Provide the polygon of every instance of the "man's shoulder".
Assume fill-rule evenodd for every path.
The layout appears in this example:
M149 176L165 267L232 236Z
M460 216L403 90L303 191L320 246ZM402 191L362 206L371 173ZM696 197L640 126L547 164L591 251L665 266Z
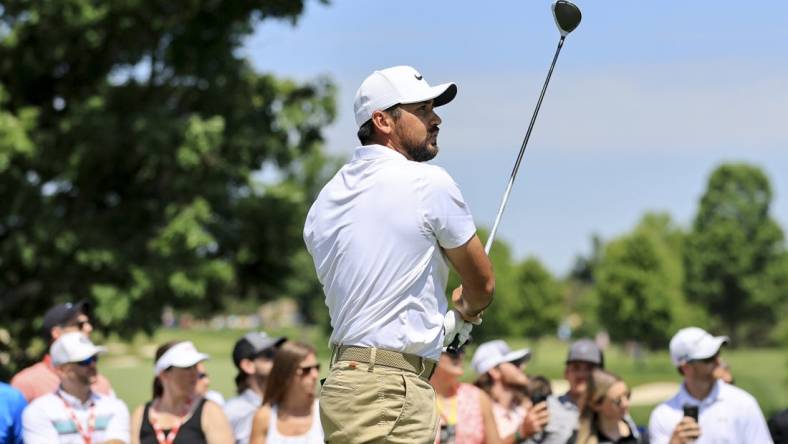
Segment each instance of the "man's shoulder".
M757 405L757 401L753 395L746 391L736 386L728 384L722 381L719 381L720 389L720 397L723 402L730 403L737 405L744 403L748 403Z
M53 393L47 393L36 398L29 403L25 410L25 415L29 411L39 413L50 410L50 407L54 405L60 407L63 405L57 405L62 401Z
M8 384L0 382L0 399L6 403L11 405L20 404L26 404L27 402L20 390Z
M16 386L19 384L33 383L39 378L41 374L48 373L54 373L43 361L40 361L21 370L13 376L10 382L12 386Z

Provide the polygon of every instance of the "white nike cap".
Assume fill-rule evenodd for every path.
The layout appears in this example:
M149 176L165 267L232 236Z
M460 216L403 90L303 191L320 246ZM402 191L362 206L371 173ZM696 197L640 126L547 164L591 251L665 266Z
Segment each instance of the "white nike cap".
M688 327L680 330L674 335L670 342L669 348L672 361L675 366L679 366L690 361L709 358L713 356L718 352L722 345L729 341L728 336L714 336L702 329L697 327Z
M374 111L383 110L398 104L407 104L433 100L433 106L437 107L449 103L456 96L457 86L452 82L431 86L424 80L422 75L414 68L409 66L397 66L375 71L364 80L356 93L354 101L355 122L360 127L371 118Z

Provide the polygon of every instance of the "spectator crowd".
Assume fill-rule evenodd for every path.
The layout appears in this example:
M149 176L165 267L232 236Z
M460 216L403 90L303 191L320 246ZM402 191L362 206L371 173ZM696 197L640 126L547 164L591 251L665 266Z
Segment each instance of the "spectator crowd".
M53 306L44 316L44 335L49 344L48 353L37 363L17 373L8 384L0 383L0 444L108 443L113 444L233 444L320 443L324 441L317 394L320 366L313 346L255 331L241 337L232 349L237 395L225 401L219 393L211 391L203 362L210 358L189 341L167 342L156 350L150 401L132 411L115 395L110 382L97 371L97 362L106 350L90 341L92 329L89 304L83 302ZM464 382L465 347L445 349L429 381L435 391L440 428L435 444L513 443L548 444L652 443L656 444L711 443L786 443L786 412L777 415L767 424L756 399L734 385L730 367L720 357L721 348L729 341L726 336L714 336L696 326L679 330L669 343L670 358L682 381L678 393L652 410L647 428L639 428L629 414L631 390L627 382L605 367L603 352L593 340L582 339L570 344L563 371L569 387L565 393L552 393L550 382L542 376L526 374L525 369L532 356L530 349L511 350L502 339L479 344L469 362L476 376L473 384ZM402 411L403 415L426 414Z

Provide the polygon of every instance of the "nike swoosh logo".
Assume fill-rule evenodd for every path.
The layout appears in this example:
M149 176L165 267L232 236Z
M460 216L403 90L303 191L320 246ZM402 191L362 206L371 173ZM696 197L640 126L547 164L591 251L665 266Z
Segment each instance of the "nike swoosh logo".
M421 80L424 78L420 75L416 74L414 74L414 76L417 80Z

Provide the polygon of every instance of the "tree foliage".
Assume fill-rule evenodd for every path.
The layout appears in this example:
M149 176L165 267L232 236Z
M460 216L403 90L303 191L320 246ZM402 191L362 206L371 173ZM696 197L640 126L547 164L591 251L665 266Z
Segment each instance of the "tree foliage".
M676 248L680 245L680 232L672 226L669 217L665 215L650 214L645 216L637 228L631 233L608 243L595 275L598 318L614 340L636 340L655 348L664 346L674 329L677 310L683 310L685 305L681 292L682 275L681 258Z
M781 312L785 314L786 294L785 289L788 282L788 269L783 231L770 216L772 193L768 178L760 168L746 164L723 164L712 173L689 235L684 257L687 276L685 288L688 297L706 306L711 314L723 324L726 331L737 343L741 332L748 341L762 342L768 339L768 332L777 323Z
M0 6L0 324L10 332L12 364L31 359L22 352L39 330L42 312L57 300L92 299L100 327L123 333L155 327L163 304L204 313L217 309L228 294L265 299L287 289L302 247L300 228L308 203L324 174L320 130L334 118L334 86L325 79L303 84L255 72L238 51L244 38L265 18L295 21L303 9L303 1L187 2L65 0L54 2L8 0ZM262 188L253 176L265 163L280 171L281 182Z

